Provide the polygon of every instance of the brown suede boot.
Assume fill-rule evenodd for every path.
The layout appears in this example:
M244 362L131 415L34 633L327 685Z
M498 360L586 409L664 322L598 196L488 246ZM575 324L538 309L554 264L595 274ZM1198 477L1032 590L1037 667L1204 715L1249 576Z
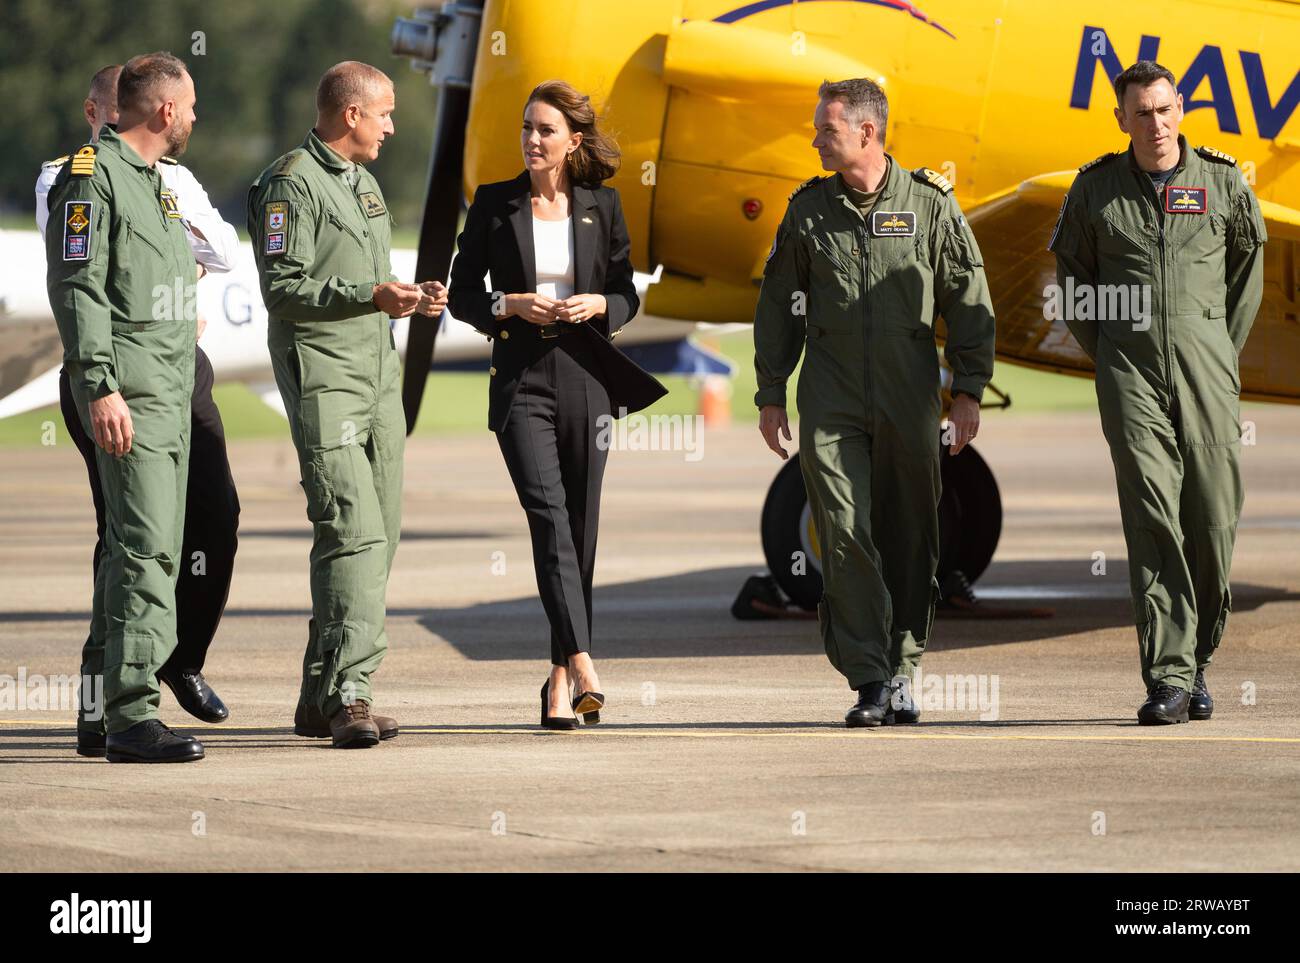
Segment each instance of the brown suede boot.
M330 720L330 729L333 740L332 744L334 748L366 748L378 744L380 737L379 730L370 714L369 705L363 701L357 701L349 705L344 705Z
M294 724L294 731L296 735L313 738L326 738L332 735L329 723L315 706L299 703L295 711ZM397 721L390 717L377 715L372 712L371 719L379 730L381 740L387 740L399 735L399 727Z

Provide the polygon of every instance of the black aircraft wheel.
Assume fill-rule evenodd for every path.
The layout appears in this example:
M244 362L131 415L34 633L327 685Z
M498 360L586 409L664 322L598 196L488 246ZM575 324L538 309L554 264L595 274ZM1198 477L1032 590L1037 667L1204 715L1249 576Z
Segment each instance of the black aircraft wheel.
M939 505L940 557L937 576L941 584L952 570L961 570L972 585L987 568L999 542L1002 518L1000 491L986 462L969 444L958 456L950 456L945 450L941 459L942 494ZM820 551L796 452L780 470L770 486L761 514L761 536L766 562L782 591L796 604L806 610L815 610L822 593Z

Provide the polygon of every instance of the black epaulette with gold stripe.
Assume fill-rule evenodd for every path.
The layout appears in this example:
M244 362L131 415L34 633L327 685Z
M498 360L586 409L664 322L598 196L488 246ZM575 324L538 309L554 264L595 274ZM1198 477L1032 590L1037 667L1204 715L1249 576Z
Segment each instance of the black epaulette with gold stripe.
M87 144L79 149L72 157L70 161L70 176L89 177L94 175L96 155L96 147L92 144Z
M1237 163L1235 157L1211 147L1203 146L1196 147L1196 152L1202 157L1207 160L1235 167Z
M170 156L164 156L159 158L159 162L164 164L173 165L178 165L179 163L178 159Z
M944 195L952 193L954 187L942 174L929 168L921 167L910 172L915 179L932 187Z
M70 155L62 155L62 156L42 163L42 167L60 167L67 163L70 158Z
M821 181L823 178L819 176L814 176L799 184L788 196L788 200L793 200L799 194L811 186Z
M1118 152L1110 152L1100 156L1078 168L1078 173L1084 173L1100 165L1106 161L1118 156Z

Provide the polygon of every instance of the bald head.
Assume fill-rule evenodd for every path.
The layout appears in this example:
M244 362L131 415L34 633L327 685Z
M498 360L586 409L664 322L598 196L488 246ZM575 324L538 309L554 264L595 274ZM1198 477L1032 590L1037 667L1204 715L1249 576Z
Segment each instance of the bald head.
M395 108L395 97L392 80L376 67L356 61L343 61L326 71L318 84L316 132L320 138L339 154L351 161L361 163L377 159L383 139L395 132L391 116Z
M83 105L83 115L90 128L92 140L97 140L100 128L107 124L116 124L118 120L117 83L122 69L121 65L114 64L103 67L92 76L89 90Z

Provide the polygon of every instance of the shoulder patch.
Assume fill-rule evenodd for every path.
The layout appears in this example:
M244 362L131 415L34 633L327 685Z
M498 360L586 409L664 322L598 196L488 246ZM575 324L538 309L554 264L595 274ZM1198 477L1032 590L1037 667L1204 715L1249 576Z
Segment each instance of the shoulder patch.
M952 193L954 187L941 173L925 167L912 170L912 175L915 179L934 188L944 195Z
M1207 160L1235 167L1237 163L1235 157L1211 147L1205 146L1197 146L1196 151L1199 155Z
M92 235L94 202L77 200L65 202L65 220L63 254L63 261L89 261Z
M301 157L301 152L296 150L284 156L277 164L271 173L270 177L288 176Z
M1118 152L1109 152L1090 161L1078 168L1078 173L1084 173L1119 155Z
M96 147L90 143L79 149L71 159L70 166L70 176L81 176L88 177L94 174L96 155Z
M164 164L173 165L178 165L179 163L178 159L170 156L164 156L159 158L159 162Z
M814 176L801 183L788 196L788 200L792 200L802 192L811 186L821 181L823 178L819 176Z
M63 155L63 156L47 161L42 164L42 167L59 167L67 163L70 158L70 155Z

